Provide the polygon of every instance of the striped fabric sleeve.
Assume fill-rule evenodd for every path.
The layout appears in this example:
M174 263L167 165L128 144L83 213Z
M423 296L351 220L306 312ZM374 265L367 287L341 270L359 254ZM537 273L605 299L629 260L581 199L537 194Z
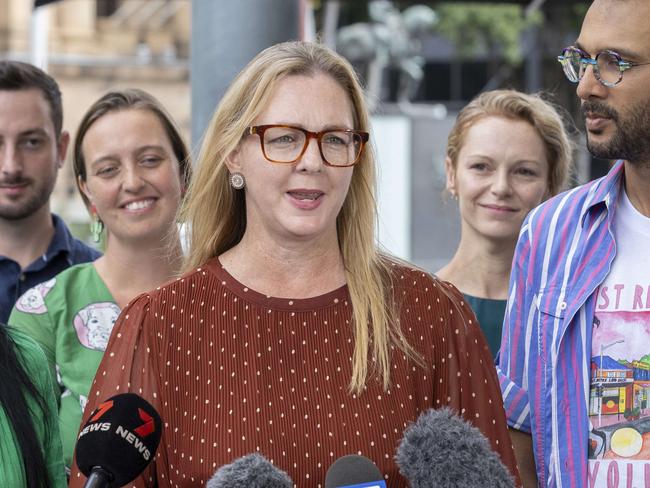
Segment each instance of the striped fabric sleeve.
M532 215L528 215L522 227L513 260L508 299L504 321L501 346L497 369L508 426L527 433L531 432L529 396L527 390L528 350L530 344L529 319L530 305L527 301L531 295L527 290L530 271L531 246L530 221Z
M507 376L503 372L497 365L497 373L504 402L504 407L506 414L507 423L509 427L526 433L531 433L530 416L530 409L528 397L528 392L519 386Z

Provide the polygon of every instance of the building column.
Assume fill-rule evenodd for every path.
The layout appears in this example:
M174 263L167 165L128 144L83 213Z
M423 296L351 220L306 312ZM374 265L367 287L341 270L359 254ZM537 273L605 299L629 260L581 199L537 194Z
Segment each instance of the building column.
M237 74L255 55L268 46L284 41L298 39L301 31L300 0L217 0L192 0L192 26L190 72L192 108L192 147L198 147L203 133L218 103L230 83Z

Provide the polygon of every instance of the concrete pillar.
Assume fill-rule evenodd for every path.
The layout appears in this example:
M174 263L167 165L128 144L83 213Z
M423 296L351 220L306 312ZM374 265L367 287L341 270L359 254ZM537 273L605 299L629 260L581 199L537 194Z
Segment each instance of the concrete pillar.
M192 147L198 147L203 133L216 106L234 77L255 55L265 48L276 43L299 38L300 28L300 0L192 0L192 26L190 72L192 96Z
M542 47L540 35L540 30L538 26L532 25L524 34L524 43L525 49L523 50L525 57L525 84L527 93L535 93L539 91L543 88L542 64L543 62Z

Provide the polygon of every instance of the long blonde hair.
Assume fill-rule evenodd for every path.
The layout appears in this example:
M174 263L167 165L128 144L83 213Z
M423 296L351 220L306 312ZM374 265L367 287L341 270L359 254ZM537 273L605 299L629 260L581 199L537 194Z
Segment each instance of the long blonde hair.
M233 190L228 181L226 158L238 145L246 128L251 125L268 103L279 81L289 76L323 73L336 80L348 95L352 103L355 129L369 131L369 120L361 87L352 67L345 59L324 46L307 42L286 42L269 47L256 56L235 78L219 104L206 131L198 160L198 165L181 212L181 219L189 223L189 252L183 270L189 271L233 247L240 241L246 229L245 192ZM392 282L388 259L378 251L375 241L376 207L375 198L376 176L375 161L372 149L368 144L354 170L348 193L337 219L337 230L352 307L355 342L350 390L361 394L368 377L369 356L373 357L374 369L383 379L383 386L387 390L390 380L390 350L394 345L416 359L416 354L406 341L400 329L397 309L391 289Z

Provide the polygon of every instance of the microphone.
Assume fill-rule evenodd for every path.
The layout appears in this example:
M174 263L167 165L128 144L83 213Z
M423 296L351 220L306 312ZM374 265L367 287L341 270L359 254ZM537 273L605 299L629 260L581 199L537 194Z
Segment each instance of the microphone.
M127 393L116 395L103 402L95 409L79 434L75 450L75 459L80 471L88 478L84 486L86 488L118 488L134 480L152 460L160 441L162 430L161 418L152 405L136 394Z
M326 474L325 483L325 488L386 488L386 484L381 472L375 464L368 458L358 455L347 455L338 459L331 465Z
M452 410L445 408L440 410L431 409L422 413L414 424L406 429L395 458L401 474L409 481L412 488L450 488L476 486L487 486L497 488L514 488L515 484L511 475L480 430L458 416Z
M206 484L206 488L238 488L242 487L253 488L293 488L294 484L289 475L275 466L263 456L255 453L237 459L231 463L220 467Z

